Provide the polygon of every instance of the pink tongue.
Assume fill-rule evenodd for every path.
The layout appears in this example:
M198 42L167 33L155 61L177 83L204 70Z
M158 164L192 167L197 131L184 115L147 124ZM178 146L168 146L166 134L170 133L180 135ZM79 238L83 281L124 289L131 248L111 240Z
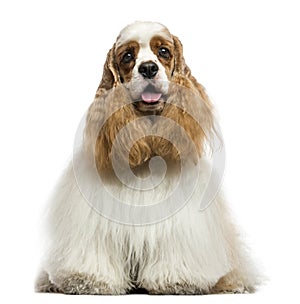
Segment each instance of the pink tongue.
M141 96L144 102L148 103L152 103L156 102L160 99L162 95L161 93L145 92L141 94Z

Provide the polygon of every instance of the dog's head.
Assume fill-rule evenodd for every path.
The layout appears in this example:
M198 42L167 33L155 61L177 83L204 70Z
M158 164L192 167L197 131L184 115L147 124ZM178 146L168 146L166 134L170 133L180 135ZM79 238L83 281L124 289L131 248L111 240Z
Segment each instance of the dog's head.
M191 74L190 70L186 64L183 55L182 45L178 38L172 35L166 27L159 23L147 22L135 22L122 30L113 46L108 53L104 67L102 79L98 88L95 100L89 110L86 128L86 138L95 144L93 148L99 169L105 167L110 162L112 146L115 138L122 128L139 117L146 117L150 115L157 115L168 119L162 120L144 120L138 125L132 124L130 132L124 136L124 146L129 154L130 165L134 167L148 161L152 157L158 155L166 158L177 159L185 155L190 155L189 149L191 145L187 143L187 138L180 135L179 129L183 129L196 147L199 156L202 152L204 139L211 128L213 123L212 109L211 104L203 88ZM128 138L132 138L135 132L139 134L139 140L131 147L127 146ZM176 131L171 123L170 119L180 126ZM173 137L176 142L177 148L171 143ZM157 136L149 135L149 128L154 135L157 131ZM105 121L99 131L99 125L104 119ZM168 135L168 139L162 138L162 134ZM178 146L182 146L182 151L178 151ZM105 115L110 117L103 118Z
M107 57L102 80L99 87L108 90L122 83L129 91L134 104L139 111L144 112L158 112L162 110L169 91L169 84L177 74L186 75L189 71L184 62L181 43L178 38L170 34L169 30L160 23L146 22L136 22L122 29L119 35L116 42L109 52Z

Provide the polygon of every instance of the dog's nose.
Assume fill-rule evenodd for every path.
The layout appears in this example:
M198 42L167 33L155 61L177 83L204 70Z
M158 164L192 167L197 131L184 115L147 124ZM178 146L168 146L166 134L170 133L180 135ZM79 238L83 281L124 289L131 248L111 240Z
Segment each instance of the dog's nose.
M139 73L145 78L151 79L154 78L158 71L158 67L157 64L151 61L149 61L141 64L138 69Z

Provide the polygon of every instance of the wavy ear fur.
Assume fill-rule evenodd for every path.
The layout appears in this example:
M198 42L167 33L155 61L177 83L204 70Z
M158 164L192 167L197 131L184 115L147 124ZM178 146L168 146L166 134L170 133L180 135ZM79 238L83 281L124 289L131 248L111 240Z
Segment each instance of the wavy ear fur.
M178 79L182 78L182 77L186 78L191 81L194 87L200 94L200 95L209 107L212 108L212 106L207 94L206 95L205 88L200 84L199 84L194 76L192 76L190 68L186 65L185 60L183 56L183 47L181 42L178 37L172 35L173 39L174 46L175 60L175 64L173 73L173 77L175 77ZM181 83L181 81L178 82Z
M174 46L175 64L173 74L175 76L178 74L187 78L189 78L191 75L191 71L187 65L186 66L185 60L183 56L183 47L181 42L177 36L172 35Z
M106 61L104 65L102 79L98 88L97 92L102 89L109 90L116 86L120 83L119 75L116 62L115 59L115 43L112 48L110 50L107 55Z
M185 60L183 56L183 47L181 41L175 36L171 36L173 37L175 62L172 79L172 82L184 86L184 87L196 90L199 94L203 102L204 107L201 112L205 111L205 118L203 118L205 129L205 138L216 135L220 139L219 135L215 127L214 121L213 106L207 94L206 93L205 89L201 84L197 82L196 78L192 74L190 68L186 65Z

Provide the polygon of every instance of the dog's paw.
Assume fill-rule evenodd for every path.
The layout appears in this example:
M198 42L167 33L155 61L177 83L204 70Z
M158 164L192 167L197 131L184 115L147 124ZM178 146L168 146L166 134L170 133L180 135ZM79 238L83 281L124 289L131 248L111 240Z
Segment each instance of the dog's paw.
M151 285L143 288L146 288L149 294L156 295L199 295L206 294L206 290L203 289L196 285L190 284L183 282L184 283L179 283L169 284L171 283L160 285L156 285L155 283L152 287Z
M212 287L211 292L213 294L239 294L250 293L254 292L254 288L248 287L250 286L245 286L245 285L242 280L238 279L234 274L230 273L219 279L219 280L216 284L216 285Z
M52 292L68 294L77 295L115 295L126 294L126 288L119 286L114 286L102 281L98 281L94 275L90 275L82 273L70 273L61 275L52 282L49 278L48 274L46 273L38 281L36 288L37 292Z
M44 271L42 271L39 276L36 282L35 286L35 290L36 292L45 293L61 293L61 291L55 284L50 281L48 273Z
M89 275L81 273L73 273L63 279L60 287L63 293L67 294L88 295L117 295L126 294L126 289L122 286L115 286L102 281L98 281L94 275Z
M97 281L93 275L88 275L80 273L74 273L63 278L60 283L60 288L62 292L66 294L83 295L109 294L113 294L113 291L106 283Z
M233 284L235 285L229 284L217 284L212 288L211 293L214 294L238 294L249 293L247 289L241 284Z

